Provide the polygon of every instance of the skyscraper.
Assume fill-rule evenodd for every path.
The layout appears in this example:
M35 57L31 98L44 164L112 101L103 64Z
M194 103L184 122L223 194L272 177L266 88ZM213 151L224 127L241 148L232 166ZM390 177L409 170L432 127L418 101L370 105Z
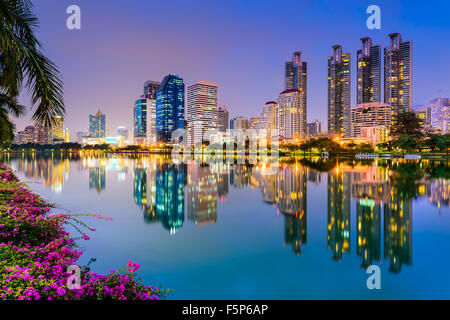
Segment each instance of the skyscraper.
M95 114L89 116L89 136L92 138L101 138L106 137L105 115L99 111Z
M134 143L138 145L145 145L147 142L147 108L149 100L144 95L139 98L141 99L136 100L134 107Z
M335 45L333 48L333 56L328 57L328 133L348 137L350 134L350 53L343 53L341 45Z
M219 131L224 132L229 129L229 114L224 105L220 106L218 106L217 111L217 123Z
M440 130L442 134L450 133L450 98L436 98L429 102L428 106L431 110L431 124L433 128Z
M199 80L198 82L188 87L187 94L187 110L186 115L188 135L188 145L191 146L206 140L205 133L208 130L218 130L217 121L217 99L218 90L217 83L208 81Z
M158 90L160 86L160 82L149 80L144 83L144 94L145 98L152 100L156 100L156 95Z
M366 37L361 39L362 43L362 49L357 51L357 104L376 102L381 102L381 46L377 45L373 46L371 38Z
M54 125L51 130L54 142L58 142L61 143L65 141L64 121L64 118L60 116L56 116Z
M412 107L412 41L402 42L400 33L393 33L389 35L390 39L390 46L384 49L384 102L391 105L393 114L392 119L394 123L399 112L407 111L411 111Z
M184 103L185 93L184 83L182 78L175 74L170 74L164 78L157 93L156 102L156 133L158 142L167 142L171 141L172 132L178 129L185 129Z
M303 95L299 89L289 89L280 93L278 100L278 120L279 136L288 139L306 139L306 110L303 108L304 104L302 103Z
M261 115L262 121L262 127L266 129L271 130L278 129L278 106L277 102L273 101L267 101L263 107L263 111Z

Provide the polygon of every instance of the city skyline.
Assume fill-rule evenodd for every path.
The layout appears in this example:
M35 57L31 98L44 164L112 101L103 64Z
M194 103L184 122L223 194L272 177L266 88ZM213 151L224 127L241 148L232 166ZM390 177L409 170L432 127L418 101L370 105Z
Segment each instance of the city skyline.
M119 38L113 43L106 28L109 22L97 16L100 12L111 17L118 15L118 3L113 1L109 7L80 0L80 6L84 12L83 29L72 33L62 25L60 31L56 26L58 20L50 16L64 18L64 3L55 4L45 0L36 4L36 11L48 18L42 20L41 36L46 40L48 53L60 68L65 80L66 103L68 111L65 120L72 133L87 129L82 114L86 115L99 107L108 117L108 129L113 130L119 126L132 127L132 114L128 114L126 119L119 111L130 105L142 92L142 83L149 79L162 79L165 74L175 72L184 79L187 87L199 79L206 79L217 82L221 89L218 104L226 105L232 119L238 115L249 117L259 114L262 105L276 97L283 87L282 66L293 52L300 50L308 64L308 122L317 119L326 124L326 88L324 58L329 55L329 47L338 41L353 56L361 46L360 37L371 37L373 42L385 48L388 35L393 32L398 32L414 42L413 71L413 105L425 104L438 96L438 90L442 90L444 97L450 91L444 79L449 67L443 64L446 45L423 36L423 26L433 30L436 36L445 38L450 29L437 19L446 8L419 7L418 2L408 2L408 6L381 4L383 19L382 30L368 30L365 25L366 16L365 12L366 4L346 1L348 12L331 3L327 12L314 4L306 3L301 11L310 13L311 17L302 21L287 19L273 30L267 30L262 21L266 13L255 11L256 3L238 4L207 4L214 14L222 11L221 21L228 22L233 9L239 9L239 17L250 17L248 21L239 21L238 26L246 32L266 35L256 38L240 49L230 46L233 38L239 43L244 40L235 36L236 26L223 33L214 26L211 31L203 31L191 38L191 42L181 37L194 28L187 22L203 13L194 11L202 1L193 3L182 23L186 23L186 30L181 30L180 35L169 40L175 31L172 27L157 37L164 37L165 50L157 49L155 45L145 44L148 49L146 54L136 53L127 49L127 43L139 34L138 25L126 18L137 6L137 2L131 1L127 10L121 12ZM203 48L206 43L200 36L202 32L216 32L217 36L207 43L211 49L200 52L199 57L194 59L194 47ZM290 24L298 25L309 32L294 37L291 31L279 36L277 31ZM356 105L356 77L352 76L351 88L351 105ZM261 5L270 12L281 13L281 7L269 2ZM29 115L15 122L19 130L30 124ZM105 59L97 67L85 60L100 55ZM327 18L327 22L317 30L313 30L316 21L313 17L317 19L321 17ZM345 22L338 31L334 29L339 20L329 15L331 10ZM423 25L412 25L418 14L422 15ZM97 17L105 23L93 28L91 22ZM356 64L352 58L351 73L356 75ZM157 60L158 66L153 63L143 64L144 59ZM95 46L95 41L103 33L107 36ZM158 10L169 10L164 4L157 4ZM298 4L287 2L294 8L300 9ZM186 9L183 3L176 10ZM90 72L86 73L86 66L91 66ZM217 58L222 59L222 64L217 64ZM436 80L432 82L425 80L432 77ZM427 63L414 63L425 59ZM200 21L195 30L204 23ZM130 35L130 39L125 39L124 35ZM21 97L27 106L28 101ZM138 62L143 67L137 68ZM80 68L71 67L79 64ZM271 47L267 47L268 39Z

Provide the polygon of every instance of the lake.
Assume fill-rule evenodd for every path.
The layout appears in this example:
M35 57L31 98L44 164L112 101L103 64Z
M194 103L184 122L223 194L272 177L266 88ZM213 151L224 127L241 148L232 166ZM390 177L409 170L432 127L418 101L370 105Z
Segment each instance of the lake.
M84 253L79 263L87 264L92 257L97 260L90 265L93 271L106 273L111 269L118 269L126 265L129 259L140 264L139 274L146 283L174 289L168 299L450 299L450 168L447 162L424 160L416 161L394 160L354 161L311 159L291 159L276 166L262 163L251 165L176 163L161 156L142 156L75 154L71 156L33 155L2 155L2 162L11 167L22 181L48 201L59 205L58 212L95 213L114 218L111 222L84 217L83 221L97 230L88 233L92 240L79 242ZM369 290L367 286L367 268L372 265L380 266L381 289Z

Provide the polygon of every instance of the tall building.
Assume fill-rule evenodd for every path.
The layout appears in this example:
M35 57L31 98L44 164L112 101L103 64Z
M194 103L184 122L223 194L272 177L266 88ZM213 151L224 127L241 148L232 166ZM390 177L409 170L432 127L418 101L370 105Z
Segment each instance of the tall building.
M373 46L371 38L366 37L361 39L362 43L362 49L357 51L357 104L376 102L381 102L381 46L377 45Z
M102 138L106 137L105 115L99 111L95 114L89 116L89 136L92 138Z
M401 34L395 33L389 34L390 40L390 46L384 49L384 102L391 105L393 114L392 119L395 123L398 112L411 111L412 107L412 41L402 42Z
M160 82L148 80L144 84L144 97L151 100L156 100L156 95L158 90L160 86Z
M251 117L249 121L249 129L259 129L261 128L261 124L262 122L260 117Z
M217 111L217 122L219 131L224 132L229 129L229 114L224 105L220 106L218 106Z
M427 130L431 128L431 108L426 106L415 106L414 109L416 115L423 130Z
M70 142L70 130L67 128L65 128L64 135L64 142L66 142L66 143Z
M134 143L138 145L143 145L147 144L147 108L149 100L145 96L141 96L140 99L136 100L134 107Z
M117 129L117 136L122 137L123 137L124 141L128 141L129 136L129 132L127 128L123 126L119 126Z
M56 116L54 124L51 131L53 138L53 142L58 142L60 143L65 141L64 121L64 118L60 116Z
M307 132L308 136L315 136L322 132L322 123L318 121L320 120L315 120L311 123L308 123L307 126Z
M247 119L243 117L239 116L230 120L230 129L235 130L246 130L249 128L249 124L248 119Z
M429 102L428 106L431 110L431 123L432 127L440 130L442 134L446 134L450 133L450 98L436 98Z
M262 119L262 127L269 130L278 129L278 106L277 102L273 101L269 101L265 103L261 117Z
M205 140L205 132L209 130L218 130L217 119L217 110L218 90L217 83L208 81L199 80L198 82L188 87L187 92L187 108L186 113L187 131L188 145L192 146L196 144L201 143Z
M278 125L280 137L287 139L306 139L306 110L303 108L304 104L302 103L303 95L299 89L289 89L280 93L278 100Z
M341 45L335 45L333 48L333 56L328 57L328 132L331 134L347 137L350 135L350 58L350 53L343 53Z
M185 129L185 87L182 78L175 74L168 74L163 80L157 93L156 102L156 133L158 142L170 142L171 140L172 132L178 129Z

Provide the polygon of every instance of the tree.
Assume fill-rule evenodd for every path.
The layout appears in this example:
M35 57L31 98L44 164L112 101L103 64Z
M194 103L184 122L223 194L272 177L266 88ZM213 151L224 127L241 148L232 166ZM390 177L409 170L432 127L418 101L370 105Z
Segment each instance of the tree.
M416 138L420 138L424 135L421 129L420 121L414 112L405 111L407 112L402 112L398 114L395 124L392 126L391 131L392 135L397 139L407 135Z
M32 106L37 106L32 118L38 126L50 127L54 124L56 116L64 116L65 112L63 97L63 90L57 67L42 53L42 46L36 37L35 33L38 26L38 20L32 12L33 5L30 0L0 0L0 106L2 110L0 125L3 139L5 133L10 132L12 127L6 121L10 115L22 115L25 109L17 104L17 97L25 86L30 93Z

